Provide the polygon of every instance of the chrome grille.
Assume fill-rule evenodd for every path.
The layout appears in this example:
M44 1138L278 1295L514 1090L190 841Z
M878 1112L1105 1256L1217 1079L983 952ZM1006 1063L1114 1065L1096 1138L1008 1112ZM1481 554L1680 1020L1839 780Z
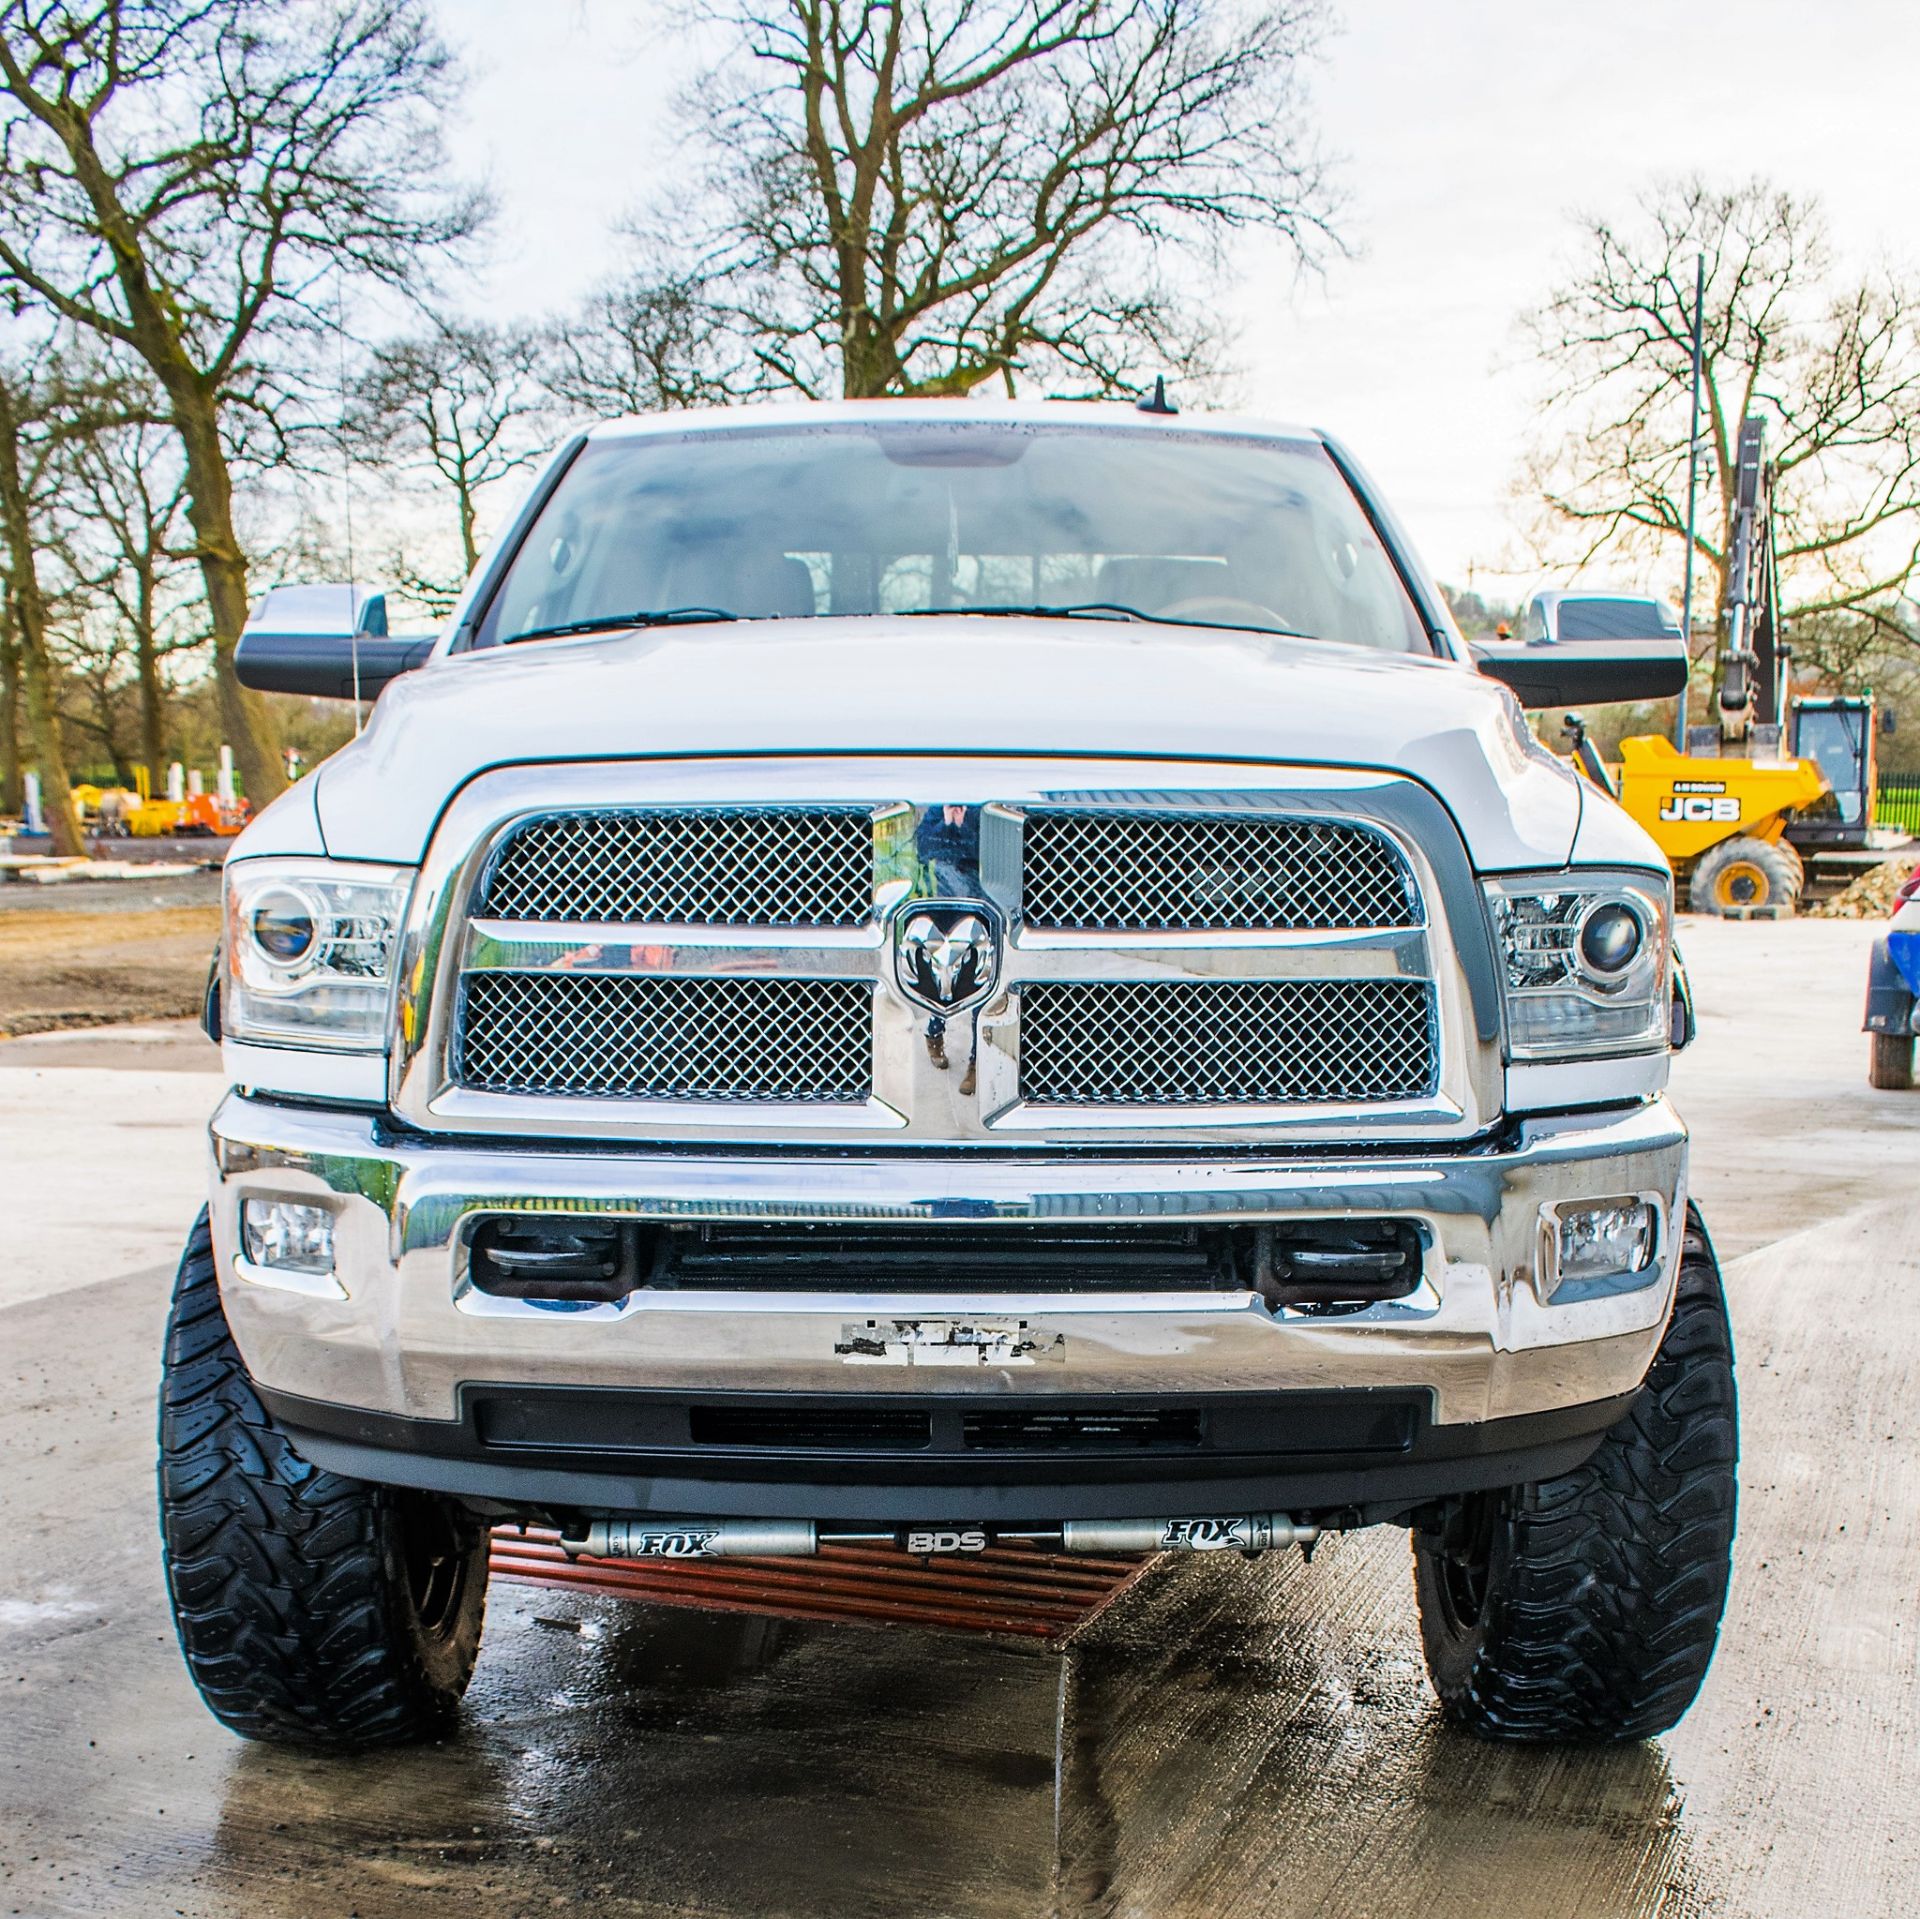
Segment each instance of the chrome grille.
M1404 860L1387 837L1345 823L1216 814L1036 809L1027 815L1024 837L1024 916L1032 927L1064 930L1200 930L1405 928L1420 924L1419 900Z
M1352 1103L1418 1098L1436 1090L1437 1049L1432 988L1424 980L1364 978L1345 980L1087 982L1029 984L1020 993L1020 1095L1034 1104L1137 1105Z
M860 981L765 978L662 978L575 974L482 972L464 980L455 1073L458 1083L486 1092L711 1101L860 1102L871 1087L871 985Z
M480 889L475 914L516 921L854 926L872 915L874 862L871 813L859 808L785 807L776 809L642 809L541 815L518 828L496 854Z
M859 1145L1153 1145L1185 1129L1250 1142L1366 1124L1369 1136L1398 1140L1475 1130L1497 1099L1498 1050L1470 1030L1461 971L1449 963L1444 889L1467 871L1453 836L1409 840L1370 789L1316 786L1281 769L1220 769L1232 789L1194 780L1192 768L1008 764L906 760L882 768L744 761L736 766L518 769L483 776L449 816L418 922L428 930L403 1013L416 1037L399 1048L395 1110L426 1129ZM997 993L931 1026L902 993L890 912L922 894L992 902L1002 936Z

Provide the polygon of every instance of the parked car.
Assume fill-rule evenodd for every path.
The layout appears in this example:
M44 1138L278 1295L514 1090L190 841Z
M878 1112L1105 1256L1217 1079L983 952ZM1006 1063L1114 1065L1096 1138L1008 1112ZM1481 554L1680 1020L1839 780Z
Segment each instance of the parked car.
M1870 1035L1869 1083L1878 1089L1910 1090L1914 1079L1915 1034L1920 1034L1920 870L1916 870L1898 891L1888 930L1876 940L1870 962L1864 1030Z
M563 448L431 643L388 636L379 599L356 587L269 593L238 653L253 686L379 697L363 735L253 822L225 865L226 931L209 1013L233 1085L214 1118L211 1200L187 1247L167 1337L160 1465L167 1576L187 1665L216 1716L246 1735L342 1750L441 1733L474 1666L494 1522L544 1522L589 1556L797 1555L876 1536L930 1559L1014 1540L1060 1552L1265 1551L1376 1523L1407 1528L1432 1683L1453 1720L1499 1739L1634 1739L1674 1724L1706 1674L1726 1593L1735 1501L1735 1393L1721 1278L1686 1183L1687 1133L1666 1095L1676 1012L1671 873L1649 836L1530 736L1520 704L1670 696L1687 670L1671 612L1614 598L1604 637L1467 646L1391 512L1346 451L1318 432L1120 407L888 403L685 413L600 427Z

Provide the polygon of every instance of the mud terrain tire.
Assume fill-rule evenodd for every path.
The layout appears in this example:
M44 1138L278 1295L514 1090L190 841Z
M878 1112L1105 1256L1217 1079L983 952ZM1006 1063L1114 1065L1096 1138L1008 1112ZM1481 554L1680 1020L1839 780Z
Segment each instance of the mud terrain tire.
M213 1715L242 1736L314 1749L352 1751L433 1738L449 1730L478 1653L487 1578L486 1529L450 1500L368 1484L317 1469L297 1455L262 1407L230 1336L215 1275L207 1215L203 1210L183 1254L167 1329L160 1410L159 1498L166 1580L180 1642L192 1678Z
M1504 1741L1608 1742L1638 1740L1671 1728L1693 1703L1712 1657L1728 1588L1736 1501L1737 1423L1730 1331L1717 1263L1698 1214L1689 1206L1674 1314L1640 1396L1585 1465L1560 1477L1452 1502L1443 1524L1414 1534L1415 1575L1423 1642L1431 1679L1447 1718L1481 1736Z

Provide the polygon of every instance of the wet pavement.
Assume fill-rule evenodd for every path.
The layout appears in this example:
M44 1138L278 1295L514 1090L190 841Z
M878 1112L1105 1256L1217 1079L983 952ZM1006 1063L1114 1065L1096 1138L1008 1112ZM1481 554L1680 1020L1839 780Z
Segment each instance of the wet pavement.
M235 1741L201 1711L180 1666L161 1598L151 1495L153 1386L168 1275L137 1236L184 1230L197 1199L160 1181L194 1158L195 1103L212 1101L189 1038L0 1045L0 1142L44 1171L10 1186L0 1339L0 1913L237 1919L598 1914L1527 1915L1906 1914L1920 1895L1920 1393L1920 1097L1869 1091L1857 1015L1870 926L1710 927L1688 941L1704 1006L1703 1041L1682 1064L1682 1095L1700 1131L1695 1183L1727 1249L1744 1403L1743 1511L1732 1610L1702 1702L1670 1738L1608 1753L1492 1748L1441 1726L1420 1666L1404 1535L1380 1531L1325 1542L1313 1559L1163 1563L1063 1656L1027 1646L921 1632L719 1619L498 1584L462 1733L443 1747L341 1763L305 1759ZM86 1208L146 1255L128 1268L75 1270L75 1190L45 1169L92 1152ZM134 1135L103 1151L85 1113L88 1083L100 1111L124 1118L165 1097L144 1184Z

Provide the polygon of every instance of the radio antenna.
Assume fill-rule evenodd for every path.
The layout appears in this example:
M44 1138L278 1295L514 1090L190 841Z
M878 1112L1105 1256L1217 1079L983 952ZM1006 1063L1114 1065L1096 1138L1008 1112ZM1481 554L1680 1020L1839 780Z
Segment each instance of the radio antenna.
M340 416L336 436L341 458L342 503L348 579L352 681L356 738L363 731L364 717L358 644L360 621L358 577L355 555L352 504L352 464L347 431L348 390L343 277L336 268L335 288L337 369Z

